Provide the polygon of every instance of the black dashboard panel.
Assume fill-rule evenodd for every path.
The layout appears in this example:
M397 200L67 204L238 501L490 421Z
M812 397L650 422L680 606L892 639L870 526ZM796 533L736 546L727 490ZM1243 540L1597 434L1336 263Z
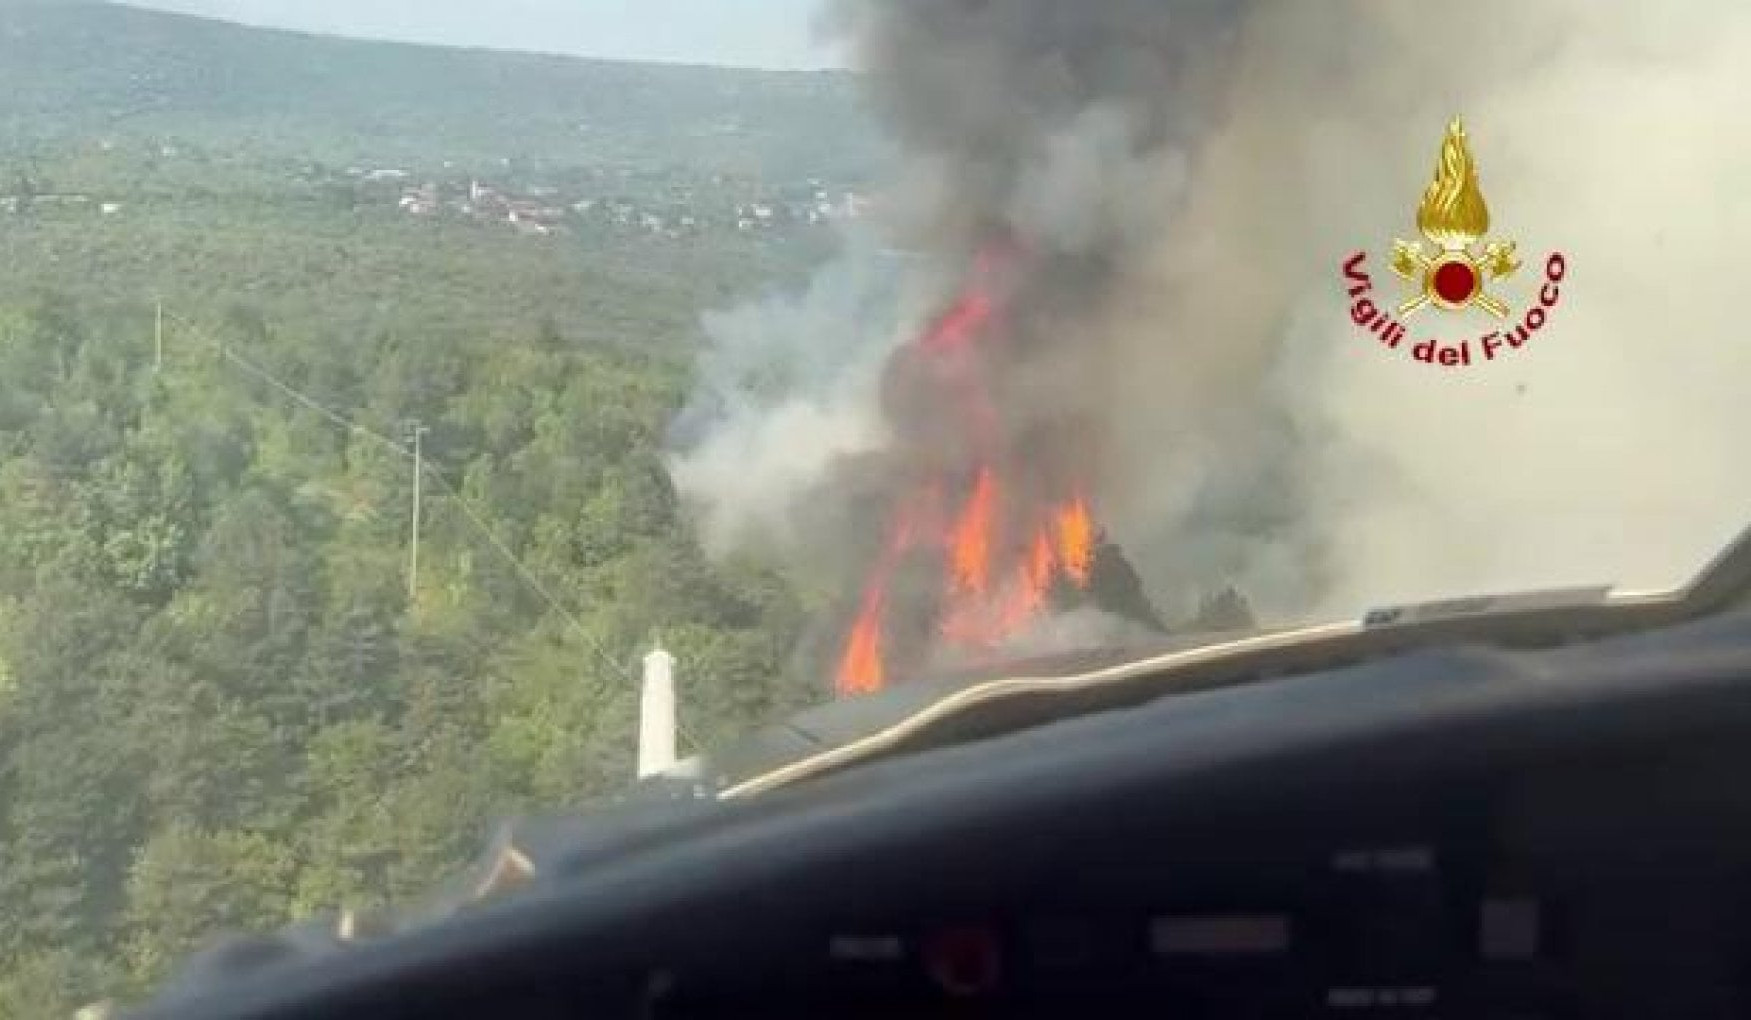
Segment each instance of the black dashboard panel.
M1128 811L1039 821L1052 850L1020 869L994 866L998 883L916 901L879 899L841 909L834 921L797 932L779 949L671 970L654 1015L661 1017L1079 1015L1203 1018L1298 1017L1419 1018L1726 1017L1751 1015L1751 839L1751 748L1726 740L1525 763L1504 770L1481 760L1429 782L1396 783L1389 774L1343 790L1302 789L1291 799L1263 789L1239 790L1191 827L1143 799ZM921 875L950 860L957 869L1006 850L995 844L919 856Z
M1751 1017L1751 615L1738 615L1554 650L1453 649L1412 653L1346 669L1187 694L986 740L882 761L738 801L708 803L629 842L603 835L530 895L343 952L297 959L223 983L196 983L143 1015L181 1020L365 1018L1098 1016L1102 1017L1701 1018Z

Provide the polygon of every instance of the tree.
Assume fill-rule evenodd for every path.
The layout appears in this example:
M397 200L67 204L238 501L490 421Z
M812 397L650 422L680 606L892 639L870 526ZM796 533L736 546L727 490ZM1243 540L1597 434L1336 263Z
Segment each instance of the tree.
M109 973L100 959L73 950L38 947L16 956L0 974L0 1016L23 1018L50 1018L67 1017L113 990L118 983L115 975Z
M190 950L225 928L270 929L320 909L416 899L473 858L495 822L526 811L562 811L632 779L639 655L657 633L681 655L682 712L688 734L714 742L805 702L814 691L782 666L807 613L787 578L756 561L717 565L700 550L664 470L664 430L685 397L699 311L807 263L765 241L703 236L684 246L607 236L542 244L464 223L426 223L366 208L337 211L315 200L329 183L183 141L178 155L78 155L43 171L103 194L133 187L124 217L16 216L5 229L9 271L0 282L0 1016L62 1015L103 995L144 992ZM390 444L408 415L430 424L419 593L407 595L409 460ZM169 311L159 365L150 297L163 294Z
M129 877L129 906L126 919L126 953L132 978L147 984L163 978L175 963L224 932L266 931L285 917L291 901L296 862L287 850L262 832L210 831L177 823L155 835L142 849Z

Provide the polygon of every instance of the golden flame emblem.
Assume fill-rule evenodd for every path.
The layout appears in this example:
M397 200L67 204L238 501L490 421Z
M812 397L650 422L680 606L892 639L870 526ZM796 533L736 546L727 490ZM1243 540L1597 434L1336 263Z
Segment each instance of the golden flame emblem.
M1419 293L1399 307L1400 316L1407 316L1430 304L1450 311L1475 305L1499 318L1507 318L1507 305L1484 291L1486 282L1511 276L1520 266L1513 241L1489 241L1477 247L1489 230L1490 216L1461 118L1454 118L1447 127L1432 180L1417 211L1416 223L1427 242L1394 241L1392 262L1394 272L1419 287Z

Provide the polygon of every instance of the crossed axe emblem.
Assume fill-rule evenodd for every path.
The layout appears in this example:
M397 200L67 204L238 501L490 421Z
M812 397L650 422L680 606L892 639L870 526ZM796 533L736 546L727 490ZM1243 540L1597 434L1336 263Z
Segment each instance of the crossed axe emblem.
M1474 255L1470 247L1432 247L1423 243L1394 240L1390 266L1396 274L1420 287L1419 293L1399 306L1399 314L1407 317L1430 303L1453 311L1474 304L1497 318L1508 317L1508 305L1485 291L1484 284L1510 277L1521 265L1513 241L1493 241L1484 245L1480 255Z

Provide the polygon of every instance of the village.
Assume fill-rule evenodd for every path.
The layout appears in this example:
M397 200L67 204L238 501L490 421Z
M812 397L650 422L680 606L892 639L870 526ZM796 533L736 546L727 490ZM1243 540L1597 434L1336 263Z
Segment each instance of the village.
M863 219L869 214L869 200L858 191L811 180L757 197L732 197L730 189L674 188L666 194L641 198L623 194L589 194L582 188L546 184L494 185L472 177L465 181L404 184L395 200L396 208L410 217L449 216L505 226L525 235L542 236L584 230L611 230L672 238L727 231L746 233L816 227ZM376 181L394 180L377 173Z
M610 172L579 170L554 173L551 180L509 168L491 180L452 168L436 175L398 168L355 166L344 169L311 165L288 171L304 186L358 210L384 210L418 218L448 218L511 230L532 237L578 233L609 233L680 239L712 233L781 233L861 220L870 216L871 201L858 187L812 179L777 185L718 177L693 178L675 174L635 179ZM191 198L174 187L65 189L21 174L6 188L0 188L0 215L83 211L111 217L136 204L181 203Z

